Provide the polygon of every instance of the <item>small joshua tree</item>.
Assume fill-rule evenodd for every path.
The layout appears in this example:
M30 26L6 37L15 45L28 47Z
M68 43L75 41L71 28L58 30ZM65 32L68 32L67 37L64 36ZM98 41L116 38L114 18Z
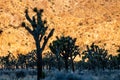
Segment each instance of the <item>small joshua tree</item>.
M43 64L44 68L45 68L49 70L54 67L55 69L56 65L56 59L55 55L51 52L46 52L43 59L43 62L44 66Z
M26 60L26 58L27 56L23 54L21 54L21 53L17 55L17 60L18 58L17 63L17 67L20 68L26 68L26 63L27 65Z
M36 50L32 50L32 51L26 54L26 64L27 62L26 66L29 67L34 68L36 65Z
M4 68L11 69L11 68L15 68L15 64L16 64L15 60L15 56L10 52L8 50L8 55L1 57L0 61L3 66L4 64Z
M45 36L45 34L47 30L48 26L46 26L46 20L43 21L41 18L43 11L42 9L38 10L36 9L38 8L34 8L33 10L36 14L37 18L36 19L34 15L32 18L32 20L30 17L28 13L28 9L25 10L25 16L27 20L28 20L32 27L32 29L29 28L31 27L28 27L25 23L24 21L22 24L22 26L25 27L25 28L33 37L35 41L37 53L36 51L37 60L36 63L37 61L37 80L41 80L39 79L42 78L42 53L50 37L53 35L54 29L52 29L48 35L49 36ZM42 41L43 39L43 43L42 45Z
M120 46L118 50L117 49L118 54L117 57L119 69L120 69Z
M64 61L65 65L65 68L67 72L68 70L68 63L70 58L70 60L72 65L72 69L74 72L74 62L73 62L75 58L79 53L79 47L75 45L76 39L77 38L73 39L69 36L65 37L63 36L59 38L57 36L57 40L56 40L49 44L51 45L49 46L51 51L56 55L58 61L58 65L59 63L60 57L62 57Z
M113 57L113 55L109 55L109 68L112 69L120 69L120 46L119 49L117 51L118 55L114 55Z
M118 58L119 58L117 54L116 56L109 55L109 60L110 58L109 63L109 69L119 69L119 65L118 62L119 64Z
M85 62L86 59L89 67L89 69L102 68L103 69L108 66L107 65L109 59L107 50L101 48L93 43L92 42L91 46L87 46L87 50L86 50L82 53L83 55L82 60Z

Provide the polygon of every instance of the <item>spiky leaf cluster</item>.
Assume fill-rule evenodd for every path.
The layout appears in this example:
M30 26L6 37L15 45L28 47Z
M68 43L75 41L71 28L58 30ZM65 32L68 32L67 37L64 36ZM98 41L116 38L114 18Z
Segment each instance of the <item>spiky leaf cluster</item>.
M32 35L33 35L34 39L39 41L39 42L43 39L46 41L53 35L54 29L52 29L48 36L44 36L48 28L47 23L47 21L46 20L42 20L42 17L43 9L37 10L39 9L35 8L33 10L36 14L34 17L33 15L31 19L28 13L28 9L25 10L25 15L27 20L28 20L32 27L32 29L29 28L25 23L26 22L22 22L22 26L25 27L26 30Z

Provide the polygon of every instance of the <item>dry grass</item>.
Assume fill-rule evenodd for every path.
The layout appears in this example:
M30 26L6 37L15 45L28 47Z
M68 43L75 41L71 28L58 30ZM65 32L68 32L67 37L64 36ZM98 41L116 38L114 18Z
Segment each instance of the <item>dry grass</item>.
M60 71L60 72L56 70L53 70L49 71L45 71L46 76L45 79L42 80L119 80L120 78L120 70L113 70L109 71L111 70L101 71L89 71L83 70L85 71L79 71L79 70L75 72L76 73L70 72L66 73L65 71ZM5 71L5 70L1 72L0 73L0 80L36 80L36 75L32 74L34 75L31 75L29 70L19 70L19 71L23 71L25 72L25 76L23 77L17 77L15 73L18 72L18 71L7 71L9 70Z

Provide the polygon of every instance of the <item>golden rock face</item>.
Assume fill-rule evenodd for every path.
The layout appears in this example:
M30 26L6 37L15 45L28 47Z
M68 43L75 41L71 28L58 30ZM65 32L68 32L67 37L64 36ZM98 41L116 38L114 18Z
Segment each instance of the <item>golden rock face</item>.
M48 45L51 41L55 39L55 36L59 36L63 34L67 36L71 36L78 39L76 44L83 48L87 45L88 45L94 42L95 43L108 50L110 54L116 54L116 51L120 45L120 4L119 6L120 2L119 0L0 0L0 30L4 31L0 34L0 55L5 55L9 51L15 54L20 53L26 53L34 49L35 49L34 41L32 36L22 27L21 28L21 23L24 21L28 23L26 19L25 20L24 12L27 7L29 10L29 14L32 15L30 16L35 15L32 10L35 6L39 9L44 9L43 19L45 19L48 21L49 29L54 28L55 28L55 31L53 36L49 41ZM46 46L46 50L47 48L48 46Z

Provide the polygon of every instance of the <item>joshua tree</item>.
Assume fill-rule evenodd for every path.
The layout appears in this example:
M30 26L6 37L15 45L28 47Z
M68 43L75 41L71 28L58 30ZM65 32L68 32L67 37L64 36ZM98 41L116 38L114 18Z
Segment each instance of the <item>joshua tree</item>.
M0 59L2 65L4 65L4 69L5 68L9 69L8 68L10 69L11 68L15 68L15 57L12 53L8 51L8 55L1 57L1 61Z
M26 66L26 55L22 54L18 54L17 57L18 61L17 59L17 68L21 67L19 68L25 68Z
M59 57L62 57L64 61L65 65L65 68L67 72L68 70L68 63L70 58L70 60L72 65L72 69L74 72L74 62L73 62L75 58L79 53L79 47L75 45L76 39L76 38L73 39L69 36L65 37L63 36L59 38L57 36L57 40L56 40L49 44L51 45L49 46L51 51L55 54L58 60L61 58ZM59 60L58 63L59 65Z
M33 11L37 13L36 14L37 18L36 19L34 15L32 18L32 20L30 17L28 13L28 9L25 10L25 16L27 20L28 20L32 27L32 29L29 28L31 27L28 27L25 23L24 21L22 24L22 26L25 27L25 28L33 37L35 41L36 47L37 53L36 51L37 61L37 80L41 80L39 79L42 78L42 53L50 37L53 35L54 29L51 30L47 36L45 36L45 34L47 30L48 26L46 24L46 20L43 21L41 17L42 17L43 10L42 9L38 10L36 9L38 8L34 8ZM43 39L43 44L42 42Z
M110 55L109 58L110 58L109 63L110 66L108 67L111 69L119 69L119 64L117 63L119 63L118 59L118 55L114 56Z
M91 46L88 46L87 44L87 50L86 50L82 53L83 55L82 59L85 63L86 61L84 60L87 60L87 62L90 70L91 69L100 68L105 69L103 68L107 67L107 63L109 59L107 50L101 48L93 43L92 42Z
M34 68L36 65L36 50L32 50L32 51L26 54L26 62L27 64L26 63L27 67L29 67Z
M120 69L120 46L119 49L117 51L118 55L114 55L113 57L113 55L109 55L109 68L112 69Z
M56 67L56 59L55 55L51 52L46 52L44 58L43 59L43 63L44 65L43 66L48 69L50 70L52 67Z

